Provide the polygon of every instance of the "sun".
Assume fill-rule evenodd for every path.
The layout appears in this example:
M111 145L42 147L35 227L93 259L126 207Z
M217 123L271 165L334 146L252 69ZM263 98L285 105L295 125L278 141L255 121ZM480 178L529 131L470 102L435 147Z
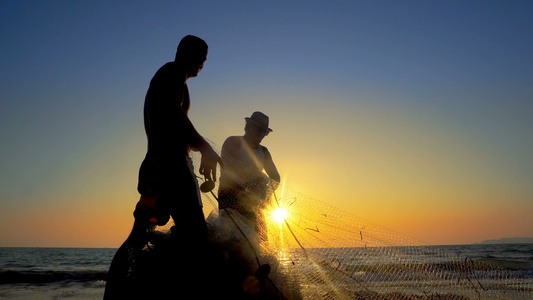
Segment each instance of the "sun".
M288 215L288 211L286 209L279 207L272 212L272 216L275 221L279 223L282 223Z

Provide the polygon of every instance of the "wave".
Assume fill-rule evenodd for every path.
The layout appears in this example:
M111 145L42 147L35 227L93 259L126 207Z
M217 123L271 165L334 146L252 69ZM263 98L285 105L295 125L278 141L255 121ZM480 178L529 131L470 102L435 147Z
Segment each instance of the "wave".
M513 260L499 259L491 257L476 260L481 263L483 263L496 268L510 270L528 270L533 271L533 262L525 261Z
M105 281L107 276L107 271L30 271L25 271L5 270L0 272L0 284L30 283L35 284L52 283L66 281L84 282Z
M531 265L527 263L508 261L493 261L490 263L484 260L476 261L471 260L461 261L445 261L438 263L398 263L376 264L354 264L346 263L338 259L328 259L317 262L322 266L331 271L336 271L352 278L370 283L370 282L421 281L431 281L436 282L444 280L454 280L459 281L471 278L480 278L480 280L498 280L498 276L503 272L507 274L513 274L513 278L528 279L533 278L533 270ZM428 276L428 273L434 274L434 276Z

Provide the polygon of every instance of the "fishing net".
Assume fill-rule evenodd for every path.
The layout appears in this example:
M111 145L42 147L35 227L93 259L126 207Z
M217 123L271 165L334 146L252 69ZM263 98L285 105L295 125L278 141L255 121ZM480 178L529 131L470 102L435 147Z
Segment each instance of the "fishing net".
M220 209L217 195L219 180L211 192L202 193L203 208L210 231L209 235L212 243L226 244L238 254L252 272L267 263L271 268L266 285L270 286L273 295L282 299L531 299L533 295L533 279L520 273L456 255L435 246L429 246L350 214L326 203L298 192L283 184L275 187L264 174L262 178L252 180L240 179L240 204ZM250 173L250 168L226 156L225 167L237 176ZM200 154L192 153L196 171L200 161Z

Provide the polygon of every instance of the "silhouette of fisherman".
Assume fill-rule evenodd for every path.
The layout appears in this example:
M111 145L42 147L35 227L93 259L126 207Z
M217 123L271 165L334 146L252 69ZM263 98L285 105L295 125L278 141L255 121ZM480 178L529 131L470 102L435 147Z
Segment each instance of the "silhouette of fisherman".
M216 174L217 162L221 162L220 158L211 147L194 128L187 115L190 107L190 99L186 82L188 78L196 77L206 61L208 48L206 43L198 37L189 35L182 39L178 47L175 61L167 63L156 73L151 82L146 97L144 109L144 120L145 128L148 139L148 152L140 168L138 190L141 195L141 199L138 204L134 213L136 220L150 220L160 225L166 224L171 214L176 225L182 225L187 227L187 232L192 239L200 241L206 239L207 229L201 206L196 178L192 169L192 163L188 155L191 149L200 151L202 155L200 171L208 180L216 180Z
M144 122L148 143L148 150L139 170L138 192L142 194L134 212L135 221L131 234L117 252L110 266L104 299L142 298L146 296L165 295L173 290L160 289L165 284L180 284L171 281L178 278L177 270L172 270L173 276L161 275L162 268L183 268L182 262L191 258L175 256L192 255L203 248L207 240L207 230L196 179L189 154L191 150L200 151L202 158L199 172L209 181L216 181L217 162L222 164L222 160L200 134L196 130L188 117L190 102L187 80L198 75L207 58L208 47L204 40L189 34L181 40L177 49L175 61L167 63L158 70L152 79L146 95L144 107ZM158 261L143 261L142 255L136 256L148 244L150 228L168 223L170 215L174 221L172 253L162 253L157 257ZM182 273L180 278L186 278L192 274ZM132 276L133 269L132 265L136 267L136 275ZM169 256L177 258L169 260Z
M226 139L222 147L222 159L224 163L224 167L221 171L220 183L218 193L218 199L221 216L225 213L230 215L234 212L228 209L236 211L250 222L250 227L259 233L259 237L266 240L266 226L261 214L257 212L265 205L271 191L279 185L280 177L269 150L260 143L273 130L269 128L269 118L261 112L254 112L251 116L245 118L246 122L244 136L231 136ZM230 275L222 277L220 282L222 286L231 288L237 286L241 289L230 296L238 295L257 298L266 299L282 298L280 292L273 285L266 287L265 283L270 271L270 265L266 264L257 267L253 264L249 265L246 261L253 261L246 245L243 250L236 244L228 256L231 263L225 266L224 273ZM241 259L233 259L237 256ZM238 285L234 283L241 281Z
M222 147L222 159L226 167L221 172L220 184L218 193L219 209L231 208L236 210L254 224L256 231L259 231L262 221L258 218L259 216L254 212L263 205L267 197L268 188L277 188L280 181L280 176L269 151L265 146L261 145L262 140L273 130L269 128L269 118L261 112L256 111L250 117L246 117L245 133L244 136L231 136L226 139ZM267 175L263 174L264 169Z

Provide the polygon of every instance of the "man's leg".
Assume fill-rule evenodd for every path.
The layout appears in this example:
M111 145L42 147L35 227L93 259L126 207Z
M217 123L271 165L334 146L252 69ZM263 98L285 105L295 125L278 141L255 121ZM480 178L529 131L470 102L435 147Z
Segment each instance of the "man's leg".
M184 203L180 207L176 208L172 211L172 217L176 226L172 229L172 233L183 242L191 246L198 247L204 247L207 241L207 226L203 212L202 207L195 203L190 203L186 204ZM194 202L187 199L180 199L184 202Z
M196 244L200 247L204 247L207 240L207 226L201 205L201 198L198 183L193 168L192 162L190 158L186 158L186 162L182 167L177 170L178 180L177 184L172 192L174 199L171 200L171 215L176 226L174 230L179 233L180 237L184 238L186 242Z
M128 298L131 293L131 288L128 284L128 273L132 262L131 255L141 250L147 242L147 229L149 225L148 222L135 219L131 233L115 254L113 258L107 275L104 297L105 300L120 299Z

